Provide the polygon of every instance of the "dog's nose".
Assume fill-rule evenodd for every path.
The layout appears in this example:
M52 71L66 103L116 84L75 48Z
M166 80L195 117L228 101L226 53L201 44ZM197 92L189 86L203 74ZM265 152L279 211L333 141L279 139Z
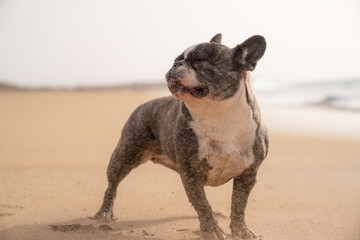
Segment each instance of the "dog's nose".
M166 79L169 79L170 77L174 77L176 69L179 67L184 65L185 63L185 61L183 60L179 61L175 61L173 65L166 75Z

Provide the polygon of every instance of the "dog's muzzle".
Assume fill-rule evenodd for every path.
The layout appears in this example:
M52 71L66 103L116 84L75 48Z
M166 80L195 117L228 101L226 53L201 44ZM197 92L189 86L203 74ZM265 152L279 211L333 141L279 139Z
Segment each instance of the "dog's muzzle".
M181 80L176 78L169 78L168 77L167 82L168 87L172 94L178 93L179 91L187 93L189 93L195 97L200 98L202 98L208 95L209 93L209 88L205 86L186 87L186 86L182 84Z

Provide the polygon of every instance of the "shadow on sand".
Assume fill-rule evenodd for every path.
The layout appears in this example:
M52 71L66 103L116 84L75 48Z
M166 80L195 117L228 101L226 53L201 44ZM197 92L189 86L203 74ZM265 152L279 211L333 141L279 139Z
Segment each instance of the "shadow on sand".
M158 219L146 220L118 221L93 219L88 217L70 220L68 221L49 224L37 225L21 225L0 231L0 239L48 239L52 240L63 239L94 239L139 240L160 240L165 239L157 237L155 233L145 230L148 227L167 224L166 223L198 218L195 216L180 216L178 217L170 217ZM186 239L193 240L198 239L199 237L194 229L171 229L175 232L182 232L187 235Z

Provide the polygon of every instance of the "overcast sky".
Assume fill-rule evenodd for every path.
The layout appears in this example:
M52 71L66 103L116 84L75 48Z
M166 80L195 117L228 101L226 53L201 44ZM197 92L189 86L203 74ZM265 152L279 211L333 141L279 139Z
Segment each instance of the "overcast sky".
M219 32L223 33L223 44L233 47L256 33L262 35L267 39L268 49L254 73L257 77L288 81L360 78L360 0L313 0L295 1L289 0L267 1L204 1L166 0L162 1L138 0L125 1L115 0L110 1L102 0L0 0L0 81L4 81L29 86L64 86L94 84L95 85L163 79L174 58L190 45L201 42L209 41L212 36Z

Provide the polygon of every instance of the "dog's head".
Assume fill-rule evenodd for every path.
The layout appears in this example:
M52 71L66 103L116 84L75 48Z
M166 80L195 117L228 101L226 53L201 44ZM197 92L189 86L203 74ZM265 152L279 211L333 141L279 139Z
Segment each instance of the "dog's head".
M203 43L192 46L188 48L180 55L176 58L172 67L165 76L168 84L169 89L174 96L182 100L195 98L197 99L208 98L214 100L224 100L234 95L245 72L254 70L258 61L264 54L266 47L265 39L261 36L253 36L248 39L234 48L230 48L221 44L222 34L217 34L211 39L209 43Z

